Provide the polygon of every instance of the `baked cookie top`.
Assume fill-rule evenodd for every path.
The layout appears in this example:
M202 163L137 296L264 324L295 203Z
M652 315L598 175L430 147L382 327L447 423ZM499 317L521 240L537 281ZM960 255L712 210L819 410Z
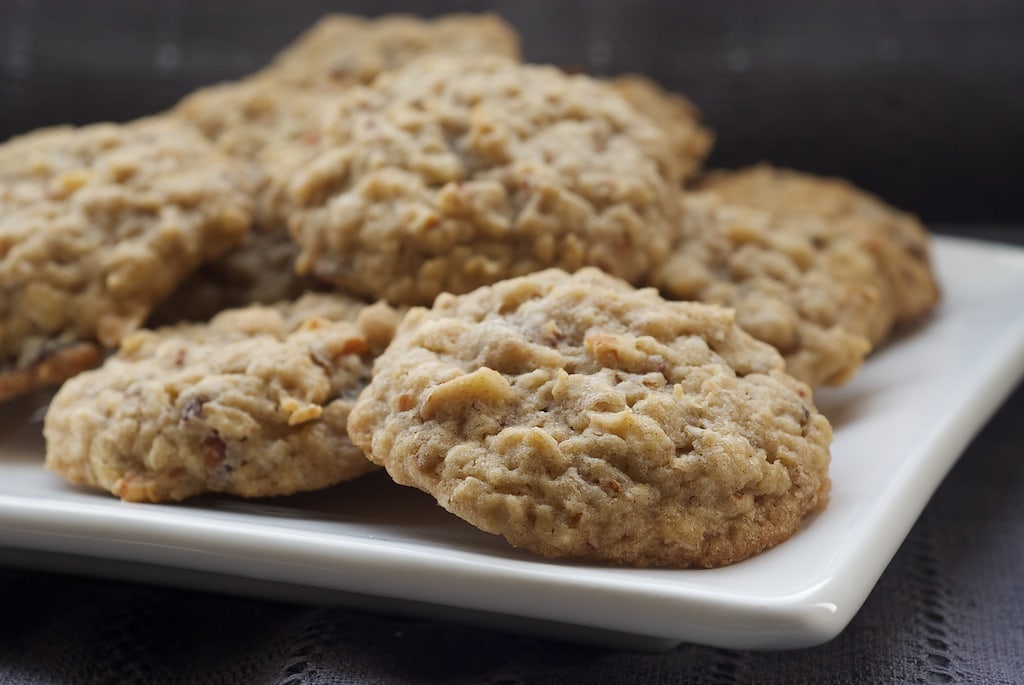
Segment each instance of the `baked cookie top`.
M289 169L304 162L319 140L324 113L343 88L369 82L382 71L400 66L426 53L502 54L518 58L518 38L511 28L494 15L452 15L429 21L399 14L373 19L342 15L328 15L279 55L273 66L250 78L203 88L182 100L171 113L191 123L225 153L255 162L258 169ZM294 272L298 250L287 231L282 204L273 195L277 188L261 189L253 234L247 243L197 272L158 313L158 321L203 320L222 309L291 298L315 287L311 280Z
M919 322L931 312L940 299L940 289L931 264L930 235L916 217L893 207L842 179L823 177L762 164L733 172L715 171L702 180L701 187L712 191L727 201L771 211L781 215L816 218L828 222L831 234L842 234L847 242L856 241L874 259L882 273L881 297L892 312L888 323L877 327L871 337L875 344L882 342L892 331Z
M275 213L281 206L266 183L266 169L300 164L311 154L320 135L322 119L335 94L332 90L296 87L262 75L238 81L222 83L200 89L182 100L169 114L194 126L222 152L251 164L259 180L252 232L244 243L195 272L155 312L152 321L159 324L206 320L219 311L254 304L267 304L297 297L315 286L308 278L296 274L293 268L299 251L287 230L286 217Z
M692 179L700 170L713 145L714 137L711 131L700 124L700 112L694 104L682 95L665 90L652 80L636 74L625 74L609 81L615 90L639 111L647 116L666 134L680 169L683 180Z
M731 310L705 304L665 301L652 289L640 290L589 267L571 275L553 269L494 284L461 296L441 295L432 309L414 308L406 315L390 348L376 361L372 382L360 396L348 420L351 438L398 482L430 492L443 507L485 531L502 535L512 544L549 557L575 557L635 565L716 566L738 561L787 539L800 527L803 518L826 504L831 426L813 405L808 387L782 372L784 361L773 348L752 338L735 324Z
M238 81L220 83L202 88L182 99L168 114L190 123L226 154L251 160L262 164L281 163L274 157L282 150L301 154L302 143L312 146L318 139L323 115L337 93L331 90L298 87L268 77L256 76ZM279 148L277 143L287 143Z
M786 359L788 373L813 386L842 384L855 374L869 351L871 334L891 321L891 309L882 296L883 275L869 250L845 234L834 232L828 222L818 219L778 214L723 202L714 193L688 193L670 256L649 281L670 299L696 300L735 308L737 322L755 337L776 347Z
M244 240L251 224L253 179L247 168L223 156L189 127L171 120L150 119L124 125L110 124L45 129L12 139L0 146L0 358L9 372L22 373L34 355L25 351L53 349L77 342L95 342L110 348L143 321L151 309L194 269Z
M101 367L70 379L57 393L45 416L46 466L72 482L102 488L128 501L176 501L208 491L251 497L282 495L325 487L360 475L374 468L346 436L346 421L355 397L368 380L372 359L388 345L399 315L385 304L368 306L338 295L308 294L294 303L270 307L251 307L223 312L206 325L188 325L133 332Z
M301 249L297 269L353 293L398 304L428 304L441 292L463 293L487 283L553 266L572 271L591 264L628 280L638 280L665 256L670 228L677 218L679 171L663 133L603 82L547 67L520 64L500 57L427 57L381 76L370 86L345 92L325 126L320 150L310 162L276 180L285 187L278 195L290 204L290 231Z
M402 66L423 55L433 53L475 56L480 55L499 55L514 59L520 58L519 37L510 25L495 14L465 14L456 13L425 20L411 15L395 14L372 18L341 14L326 15L277 55L272 64L262 73L280 81L297 86L348 86L368 83L382 72Z

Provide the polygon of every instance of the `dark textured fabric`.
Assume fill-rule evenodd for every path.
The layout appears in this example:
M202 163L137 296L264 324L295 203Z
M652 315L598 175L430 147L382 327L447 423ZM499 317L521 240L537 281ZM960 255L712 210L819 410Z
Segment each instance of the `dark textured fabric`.
M0 10L0 139L40 125L136 117L163 109L199 85L236 77L257 68L326 10L374 14L400 10L430 15L448 11L494 9L522 32L526 58L606 74L637 70L693 97L718 135L712 165L735 166L764 160L851 179L934 222L1024 223L1019 197L1019 164L1024 148L1024 4L1018 0L822 0L726 0L711 2L668 0L347 0L148 0L2 0Z
M686 645L661 653L615 651L504 634L455 623L377 615L333 607L309 607L0 568L0 684L47 683L271 683L278 685L353 683L637 683L791 684L924 683L1018 684L1024 682L1024 598L1020 580L1024 567L1024 422L1024 388L1020 388L978 437L945 480L857 616L838 638L820 647L786 652L747 652Z

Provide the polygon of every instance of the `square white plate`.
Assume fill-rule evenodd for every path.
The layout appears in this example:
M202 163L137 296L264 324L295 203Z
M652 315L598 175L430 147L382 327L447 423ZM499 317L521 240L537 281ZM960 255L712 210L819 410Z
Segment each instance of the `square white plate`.
M364 606L432 613L583 640L661 647L684 641L734 648L794 648L819 644L837 635L856 613L940 481L972 438L1018 382L1024 366L1024 250L1008 246L937 237L934 252L945 299L927 325L880 350L847 387L818 393L815 401L834 424L831 504L788 542L742 563L715 570L630 569L548 561L519 551L443 512L427 495L393 485L381 473L318 493L252 502L209 496L184 505L131 504L66 484L41 468L43 450L38 412L25 401L0 407L0 561L250 593L324 600L338 599Z

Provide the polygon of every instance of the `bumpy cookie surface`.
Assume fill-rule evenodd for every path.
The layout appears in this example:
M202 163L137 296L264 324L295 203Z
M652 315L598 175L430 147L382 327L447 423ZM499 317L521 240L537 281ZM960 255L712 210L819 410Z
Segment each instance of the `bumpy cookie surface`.
M670 228L678 216L678 168L663 133L605 84L584 76L569 76L554 68L522 65L502 58L427 57L378 78L371 87L347 91L324 130L322 149L311 161L278 181L286 187L281 194L293 204L289 229L301 248L298 269L351 292L400 304L427 304L441 292L462 293L487 283L553 266L571 271L590 264L629 280L639 280L665 256Z
M319 139L324 110L344 88L371 82L380 72L398 67L427 53L496 54L518 59L518 38L513 29L494 15L455 14L429 20L403 15L388 15L375 20L345 15L327 15L278 56L272 66L245 80L206 87L184 99L171 113L194 124L225 153L253 161L261 169L275 169L287 177L290 168L303 162ZM285 226L287 210L276 196L277 187L261 189L253 234L249 242L194 275L158 314L157 321L203 320L221 309L290 298L315 287L311 280L294 272L298 251Z
M253 179L246 168L221 155L188 126L169 120L149 119L125 125L107 124L49 129L15 138L0 146L0 360L11 373L22 374L40 360L34 351L72 348L78 342L112 346L144 320L153 306L203 262L213 259L244 240L251 222Z
M785 540L798 529L804 516L826 505L831 427L812 405L809 388L782 372L783 361L776 351L737 328L729 309L696 303L666 302L653 289L639 290L589 267L572 276L555 269L485 287L463 296L441 295L432 309L410 309L389 349L376 362L373 379L349 416L350 437L399 482L431 493L443 507L478 527L545 556L589 558L634 565L715 566L735 562Z
M699 172L712 147L713 137L712 132L700 125L700 114L696 106L682 95L664 90L655 82L642 76L631 74L614 78L610 82L617 92L632 104L636 109L650 118L666 134L684 180L689 179Z
M670 299L697 300L736 308L737 322L753 336L776 347L786 358L788 372L812 386L840 385L856 373L870 349L869 337L889 319L880 291L882 276L870 254L845 234L834 232L826 221L774 214L724 202L712 193L690 193L685 196L684 210L670 257L654 274L651 283Z
M702 187L731 202L767 210L782 215L823 220L830 226L830 233L849 243L854 243L875 261L881 273L881 306L889 309L888 321L881 320L871 333L872 343L879 344L895 330L919 322L934 308L940 297L940 289L931 265L930 234L914 216L891 207L876 197L841 179L821 177L762 164L735 172L714 172L702 180Z
M318 137L323 116L335 93L329 90L297 87L267 77L252 77L241 81L221 83L202 88L186 97L170 111L171 115L189 122L226 154L263 163L273 163L278 142L313 144Z
M380 73L399 67L425 54L436 53L463 55L498 55L519 60L519 39L514 29L495 14L461 14L455 13L427 20L409 15L386 15L376 19L340 14L326 15L276 57L273 64L261 73L283 82L299 86L348 86L368 83Z
M291 304L223 311L207 325L186 325L133 333L102 367L68 380L54 398L45 417L46 466L72 482L103 488L124 499L139 501L173 501L210 491L253 497L280 495L325 487L363 474L374 467L346 436L346 421L355 397L368 380L371 361L389 342L399 315L386 305L367 306L341 296L310 294Z
M284 217L276 212L280 206L265 183L264 169L301 163L319 138L322 118L334 96L328 90L296 87L263 77L253 77L241 81L218 84L201 89L182 100L169 114L191 124L226 154L252 164L260 180L252 232L243 244L201 268L185 281L155 313L152 321L162 324L186 320L205 320L221 310L259 303L266 304L297 297L315 286L310 280L295 273L294 266L299 250L288 233Z

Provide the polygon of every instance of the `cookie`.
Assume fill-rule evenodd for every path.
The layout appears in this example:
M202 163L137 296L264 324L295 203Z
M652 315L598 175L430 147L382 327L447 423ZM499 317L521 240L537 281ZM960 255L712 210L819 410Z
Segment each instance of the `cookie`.
M261 222L258 218L250 235L243 244L216 260L202 266L181 284L169 298L156 307L148 321L148 325L161 326L184 322L204 322L223 310L243 307L254 304L271 304L284 300L294 299L308 292L323 289L310 279L293 272L298 249L282 225L271 222Z
M685 197L684 210L669 258L653 274L650 283L671 299L696 300L735 308L737 321L747 332L778 349L786 359L788 372L812 386L841 385L856 373L870 349L870 337L887 315L880 291L882 276L870 254L857 242L835 232L826 221L776 214L724 202L713 193L690 193Z
M647 116L664 131L677 161L684 181L694 177L701 169L711 149L714 139L712 132L700 125L700 113L696 106L682 95L665 90L652 80L636 74L628 74L609 80L614 89L640 112Z
M348 86L368 83L382 72L402 66L423 55L440 53L465 56L497 55L515 59L520 58L519 37L512 27L495 14L455 14L428 19L399 14L386 15L375 19L342 14L331 14L322 18L291 45L279 53L263 74L282 82L298 86Z
M790 216L819 219L828 222L832 234L842 234L844 240L858 243L861 249L875 261L882 274L881 305L891 310L888 321L880 322L871 335L872 343L881 343L893 333L922 321L934 309L940 298L940 288L931 263L930 235L916 217L888 205L878 198L841 179L822 177L763 164L734 172L716 171L702 180L701 187L714 192L725 200Z
M68 378L97 365L103 357L103 350L97 345L93 343L69 340L35 338L22 344L19 357L5 361L5 366L0 366L0 401L31 392L36 389L56 385Z
M787 539L797 531L806 515L826 505L831 426L813 405L808 387L782 372L784 362L775 350L740 330L730 309L698 303L665 301L652 289L638 290L591 267L571 275L555 269L497 283L462 296L440 295L432 309L414 308L405 317L390 348L376 361L372 382L359 397L347 424L353 441L398 482L431 493L444 508L476 526L544 556L590 559L640 566L712 567L739 561Z
M201 89L183 99L169 114L194 126L222 152L252 165L259 180L252 231L245 242L220 258L203 266L181 285L154 313L151 324L165 325L183 321L204 321L221 310L255 304L267 304L295 298L316 287L311 280L295 273L294 266L299 250L288 234L285 218L272 212L281 205L268 195L263 169L301 163L318 138L323 114L334 96L328 91L290 86L268 78L254 77L235 82L221 83Z
M191 128L171 120L151 119L128 124L97 124L79 128L61 127L33 132L0 144L0 358L6 373L32 376L42 382L60 380L52 373L32 374L34 351L67 349L79 342L114 348L123 336L140 325L153 307L203 262L216 258L244 240L251 222L253 179L247 168L221 155Z
M168 114L193 125L226 154L264 164L277 163L276 154L283 149L294 151L297 143L314 143L318 137L322 118L334 95L333 91L313 88L302 88L280 82L272 78L252 77L240 81L220 83L202 88L181 100ZM291 143L286 147L278 148L277 144L283 142Z
M670 227L677 221L680 179L677 164L662 132L606 84L582 75L570 76L555 68L520 64L500 57L427 57L381 76L370 86L346 91L325 126L319 152L303 166L276 179L282 190L275 195L289 204L290 231L301 250L296 269L344 290L372 299L384 298L395 304L429 304L440 292L465 293L479 286L553 266L572 271L589 264L631 281L638 280L665 257Z
M66 382L53 399L45 416L46 466L72 482L104 489L123 499L135 501L177 501L208 491L247 497L265 497L321 488L359 476L375 468L346 436L346 421L355 397L368 380L372 359L390 342L399 314L385 305L367 306L339 295L308 294L292 304L231 310L217 315L211 322L135 332L124 340L120 350L96 370L86 372Z

